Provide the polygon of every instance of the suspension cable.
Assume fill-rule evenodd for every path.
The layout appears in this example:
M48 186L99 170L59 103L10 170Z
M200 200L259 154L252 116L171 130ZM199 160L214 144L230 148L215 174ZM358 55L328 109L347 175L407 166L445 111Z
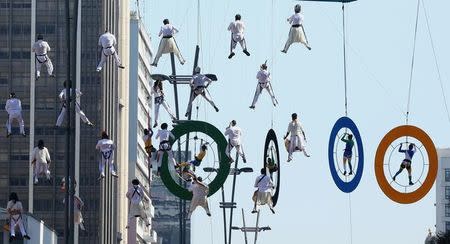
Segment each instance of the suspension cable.
M345 116L349 115L348 114L348 107L347 88L347 72L346 53L346 38L345 19L345 6L343 2L342 4L342 21L343 41L343 60L344 80L344 85L345 105L344 103L345 109Z
M406 124L408 124L409 120L410 107L411 99L412 83L414 66L415 58L415 53L417 37L418 24L420 5L420 0L418 0L417 3L416 18L414 35L413 48L413 50L411 64L410 76L409 83L408 100L407 105L406 120Z

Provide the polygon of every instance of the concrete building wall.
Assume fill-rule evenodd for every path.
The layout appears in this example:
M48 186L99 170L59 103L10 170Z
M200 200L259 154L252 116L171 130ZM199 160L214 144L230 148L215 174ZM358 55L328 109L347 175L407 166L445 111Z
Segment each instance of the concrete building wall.
M438 173L436 183L436 232L445 232L446 230L450 230L450 148L445 149L438 149L439 163Z

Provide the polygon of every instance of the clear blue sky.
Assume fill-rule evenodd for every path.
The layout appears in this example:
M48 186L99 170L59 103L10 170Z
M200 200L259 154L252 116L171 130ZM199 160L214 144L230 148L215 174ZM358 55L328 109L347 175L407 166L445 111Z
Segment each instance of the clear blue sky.
M220 80L209 89L221 112L217 113L202 101L199 119L208 121L223 130L231 119L236 119L244 132L244 144L250 166L260 169L265 136L273 118L274 128L280 140L285 132L292 112L298 112L310 142L307 146L313 157L308 159L296 153L292 163L282 163L282 188L276 214L272 215L266 207L262 208L261 226L271 225L272 231L261 233L258 243L350 243L349 195L341 192L334 184L329 171L327 156L328 136L335 121L344 114L341 19L341 5L337 3L302 2L307 34L312 48L312 52L298 44L292 46L287 55L280 53L290 28L285 19L293 13L294 0L276 1L275 8L271 8L272 0L252 1L201 1L201 55L200 64L205 72L217 74ZM435 188L423 199L415 204L401 205L393 202L384 195L378 186L374 176L373 159L378 144L383 136L393 127L403 124L406 107L415 15L416 1L405 0L391 1L386 0L378 1L360 0L347 5L348 71L349 115L357 124L363 137L366 158L363 177L358 189L351 194L353 233L353 243L421 243L435 222ZM410 122L428 132L438 147L449 147L450 124L446 115L423 12L420 17L413 84ZM144 14L145 22L153 40L152 46L155 51L159 42L157 35L163 19L168 18L181 32L175 37L188 63L182 67L178 67L179 73L191 73L197 35L196 12L196 1L146 1ZM435 42L446 94L450 98L449 72L450 54L447 14L450 2L443 0L424 0L430 17L432 34ZM223 243L222 216L219 207L220 193L210 198L213 217L210 221L201 209L192 216L192 244ZM273 85L280 104L273 110L266 92L260 98L255 112L249 110L256 83L255 76L260 64L267 59L273 76ZM240 13L247 26L246 38L251 56L247 58L239 49L233 60L227 60L230 34L226 29L236 13ZM241 226L240 207L245 209L248 223L254 224L256 217L251 215L254 174L238 177L237 193L238 211L233 222ZM164 55L154 73L170 73L170 63L168 57ZM184 115L189 92L187 87L181 90L181 110ZM233 243L243 243L243 234L234 232ZM171 89L166 89L168 99L174 98ZM283 162L288 156L283 149L281 155ZM162 109L163 119L169 119ZM212 223L213 236L208 226ZM228 191L232 181L227 181Z

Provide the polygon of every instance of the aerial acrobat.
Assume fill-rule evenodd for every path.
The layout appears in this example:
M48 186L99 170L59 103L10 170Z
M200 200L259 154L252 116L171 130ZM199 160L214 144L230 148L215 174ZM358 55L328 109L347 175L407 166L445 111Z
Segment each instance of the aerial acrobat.
M184 65L185 61L181 54L181 53L176 42L174 38L174 35L179 32L173 25L171 25L168 19L164 19L163 22L164 26L162 26L158 35L158 36L162 36L161 40L159 44L158 50L153 62L151 65L156 67L160 58L163 54L170 53L174 53L177 57L181 65Z
M353 174L353 170L351 162L352 156L352 150L354 145L353 136L352 134L344 133L344 134L341 139L341 141L345 142L345 147L343 155L343 161L344 173L342 174L347 175L346 166L347 161L348 161L349 169L350 170L349 175L351 175ZM345 136L347 136L347 139L345 139Z
M404 168L406 168L408 172L409 185L413 185L414 184L412 181L412 170L411 166L412 162L412 159L414 155L417 150L416 145L413 143L411 143L408 147L408 149L402 149L403 143L401 143L399 148L398 152L406 154L405 155L405 157L400 166L400 168L397 172L393 177L394 182L395 181L397 176L402 172Z
M296 112L291 115L292 121L289 123L286 135L284 137L285 143L289 153L287 162L290 162L292 160L292 156L293 152L298 151L303 151L303 153L306 157L310 157L310 155L305 151L306 136L301 124L298 120ZM287 138L290 134L290 140L287 140Z
M201 72L201 68L197 66L194 73L195 73L190 81L191 90L191 94L190 98L186 112L185 117L187 117L190 115L192 108L192 104L195 99L198 95L201 95L212 105L216 112L220 112L218 108L213 101L207 89L210 84L211 84L212 80L211 78L210 78L206 75L199 73Z
M54 73L53 75L54 68L50 58L48 57L48 53L51 49L48 43L43 39L43 35L39 34L37 37L37 41L33 44L32 50L35 54L35 64L36 80L40 79L41 67L42 65L46 65L47 71L50 77L55 77Z
M98 46L102 46L101 55L101 59L97 67L96 71L99 72L102 70L104 63L106 63L107 57L112 56L114 57L115 62L118 67L119 68L124 69L125 67L123 66L121 61L114 46L115 45L117 44L116 37L107 30L106 30L104 34L103 34L99 37Z
M241 15L236 13L235 17L235 21L230 23L227 30L231 31L230 53L228 57L230 59L235 55L234 51L236 47L238 42L241 46L243 50L243 51L247 56L251 56L247 49L246 41L244 35L244 33L245 25L243 21L241 21Z
M257 213L257 206L259 205L263 205L267 204L269 207L272 213L275 214L275 212L273 208L272 196L271 192L274 187L271 177L266 175L266 169L262 167L261 171L261 175L256 178L254 186L255 188L259 188L254 192L252 199L254 202L254 207L252 211L252 213Z
M7 138L11 136L12 133L11 128L12 123L14 120L18 122L20 127L20 133L24 136L26 136L24 128L24 122L22 114L22 111L21 100L17 98L15 93L11 92L9 96L9 98L6 102L5 109L6 110L8 114L8 118L6 126L7 128Z
M164 107L167 112L171 116L172 120L176 120L177 119L174 113L173 113L165 99L165 95L163 91L163 87L162 80L155 80L151 92L154 97L155 115L155 122L153 128L157 127L158 125L159 111L161 105Z
M266 89L271 97L273 105L274 107L278 104L277 98L276 100L270 81L271 81L271 76L270 72L267 71L267 59L266 62L261 65L260 68L260 72L259 70L255 78L259 81L258 82L255 92L254 98L250 107L248 108L253 109L255 109L255 106L258 99L263 89Z
M306 37L306 35L303 26L304 15L301 12L301 6L302 5L298 4L294 6L294 14L286 20L292 25L291 26L288 38L282 51L280 52L287 53L288 50L291 44L298 42L302 43L304 45L310 50L311 50L311 48Z

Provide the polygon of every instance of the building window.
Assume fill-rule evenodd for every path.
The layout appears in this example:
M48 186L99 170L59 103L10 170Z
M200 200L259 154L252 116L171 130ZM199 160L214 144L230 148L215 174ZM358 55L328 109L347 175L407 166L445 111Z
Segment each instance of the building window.
M445 222L445 227L446 231L449 231L450 229L450 222L445 221L447 222Z
M446 182L450 182L450 168L446 168L445 171L445 180Z
M448 186L446 186L445 189L445 199L450 199L450 187Z
M450 204L445 204L445 217L450 217Z

